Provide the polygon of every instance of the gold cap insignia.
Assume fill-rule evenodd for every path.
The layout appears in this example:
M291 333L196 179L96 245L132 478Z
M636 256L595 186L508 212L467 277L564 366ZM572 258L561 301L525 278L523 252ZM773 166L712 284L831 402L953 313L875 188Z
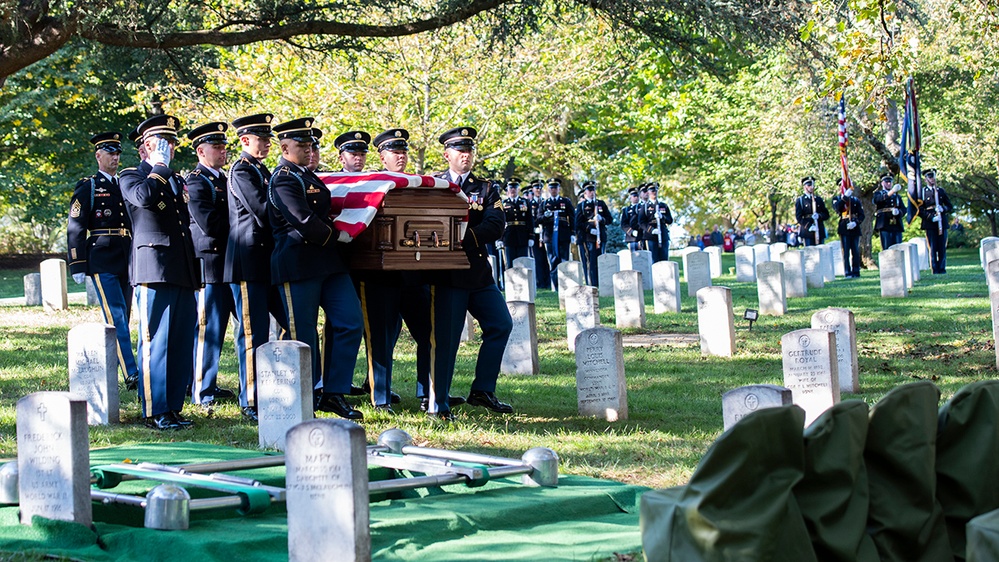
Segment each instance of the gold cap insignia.
M168 118L166 122L166 126L170 128L174 128L175 126L175 120L171 117L172 118Z
M114 140L119 140L119 136L120 135L116 134L113 136Z
M467 129L462 129L461 134L464 136L468 136L468 134L469 134Z
M308 120L305 121L305 126L307 127L311 127L311 122Z
M402 137L402 133L400 130L396 130L394 134L394 136L398 138L398 137Z
M272 119L272 116L269 115L265 117L265 121L266 123L270 123Z
M358 140L362 139L362 137L361 133L357 132L359 133L355 133L354 138Z
M218 126L218 130L220 131L224 131L224 125L220 123Z

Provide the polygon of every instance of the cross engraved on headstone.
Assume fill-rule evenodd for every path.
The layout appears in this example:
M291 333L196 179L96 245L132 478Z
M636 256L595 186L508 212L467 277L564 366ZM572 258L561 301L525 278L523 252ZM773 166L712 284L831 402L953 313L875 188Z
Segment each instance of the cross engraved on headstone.
M45 420L45 415L47 411L47 407L43 404L39 404L37 411L38 412L40 417L40 421L44 422Z

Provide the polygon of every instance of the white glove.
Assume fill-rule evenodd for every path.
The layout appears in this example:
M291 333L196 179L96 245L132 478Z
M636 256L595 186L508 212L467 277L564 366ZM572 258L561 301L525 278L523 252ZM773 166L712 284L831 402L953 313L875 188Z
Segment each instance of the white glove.
M940 223L942 219L943 218L939 215L938 215L933 218L933 222L936 222Z
M542 233L542 228L541 226L537 226L536 228L535 226L534 232L538 234Z
M577 242L577 238L575 235L571 235L570 240L570 241L572 244L576 244Z
M852 196L854 192L852 188L848 189L847 189L845 193L845 196L850 197Z
M504 244L501 240L497 240L495 243L495 247L498 249L502 249L504 248Z
M84 283L85 279L85 273L75 273L71 276L75 282L75 283L80 284Z
M660 232L661 231L657 228L653 228L651 232L652 235L658 235Z
M856 228L857 224L855 221L850 221L849 223L848 221L847 227L848 229L852 229Z
M169 144L165 139L157 138L153 149L148 156L149 163L153 165L160 164L168 167L171 161Z
M545 211L544 216L544 217L548 218L552 217L552 212L550 211Z
M818 221L820 215L817 213L813 213L811 217L814 221Z
M532 239L530 240L528 240L528 245L529 247L533 247L535 245L535 241Z
M594 229L590 229L590 234L597 236L599 232L599 230L595 228Z
M893 208L892 210L892 214L896 216L899 214L899 209L897 208Z
M598 223L603 221L603 217L601 215L597 215L596 218L596 220Z
M935 209L938 214L943 212L944 210L944 208L942 206L938 205L935 208Z
M890 188L889 194L894 194L900 191L902 187L898 184L894 184L891 189Z
M816 232L817 230L817 226L813 224L809 229L810 232Z
M632 230L631 233L632 236L636 236L637 237L639 233L637 230Z

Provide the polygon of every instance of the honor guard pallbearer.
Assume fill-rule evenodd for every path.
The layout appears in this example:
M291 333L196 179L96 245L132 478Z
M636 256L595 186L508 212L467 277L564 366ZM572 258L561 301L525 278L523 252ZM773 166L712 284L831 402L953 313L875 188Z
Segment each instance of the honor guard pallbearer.
M629 204L623 208L620 216L621 224L621 228L624 233L624 243L632 252L641 249L641 241L638 220L639 189L633 188L628 191Z
M512 268L514 260L521 257L527 257L530 249L534 246L534 223L530 201L520 195L520 181L512 178L506 185L507 196L503 201L503 206L506 222L506 229L503 235L503 244L506 254L505 268Z
M183 179L170 168L177 142L178 119L169 115L159 115L146 120L138 128L149 156L137 167L124 170L121 175L121 187L133 224L132 266L131 280L136 289L136 302L139 318L138 360L140 374L138 388L142 414L147 426L161 430L182 428L192 423L180 414L193 371L194 328L196 321L195 293L202 285L189 226L188 196Z
M553 178L548 181L547 188L550 196L539 205L536 218L542 227L542 237L546 250L550 274L551 285L553 289L558 290L557 266L563 261L569 260L570 254L570 245L574 236L574 222L575 218L574 207L570 199L559 194L561 186L559 180Z
M329 189L308 167L314 139L311 135L313 118L300 118L273 127L280 142L281 155L268 188L268 206L275 244L271 260L271 279L279 288L291 339L303 342L310 346L315 384L322 372L322 392L315 409L353 420L363 419L363 414L348 404L344 396L349 393L362 333L363 320L359 302L338 247L341 232L336 230L330 217L331 201ZM319 356L317 325L319 308L324 310L329 326L330 353L324 367Z
M86 275L91 277L96 290L105 322L115 326L119 364L128 389L135 389L138 381L138 369L133 351L129 326L133 292L129 278L132 238L132 223L127 211L116 174L122 149L120 132L107 132L93 136L90 140L94 147L99 170L95 175L80 180L75 187L71 202L67 230L69 269L76 283L83 283Z
M598 256L602 254L607 243L607 225L613 224L613 217L604 201L596 198L595 193L596 186L594 181L586 181L583 185L583 198L576 207L574 220L576 228L576 238L581 251L587 285L597 286L599 282L598 271Z
M670 210L666 203L658 200L658 184L653 182L646 185L647 200L638 213L639 224L643 239L647 248L652 253L652 263L668 260L669 236L669 227L674 221Z
M802 178L801 183L804 193L795 200L795 214L799 227L799 238L804 241L805 246L812 246L824 243L826 234L824 223L830 216L823 199L814 193L815 178L811 176Z
M834 209L840 216L837 231L841 238L841 247L843 258L845 277L850 278L859 278L861 265L860 246L861 225L866 217L861 202L854 194L852 187L848 187L842 195L835 196L832 202ZM842 177L838 182L842 186Z
M901 243L904 226L902 221L906 213L905 203L899 193L901 186L892 184L892 178L889 174L880 178L880 186L873 196L873 200L876 207L876 214L874 228L880 235L882 249L888 249L893 245Z
M270 313L282 318L280 303L271 285L270 260L274 244L268 217L266 199L271 173L263 163L270 151L272 115L267 112L234 119L232 123L243 150L228 171L228 203L230 227L225 256L224 281L229 283L233 296L236 320L234 339L239 366L239 402L243 415L251 421L256 421L255 350L269 340Z
M916 202L921 220L921 228L925 231L930 250L930 260L932 273L937 274L946 273L946 249L949 225L949 216L953 208L946 192L937 185L937 170L932 168L922 172L924 179L923 189Z
M528 251L535 260L535 266L536 288L541 289L551 289L551 278L549 268L549 263L544 242L542 236L542 226L537 220L539 209L545 198L544 189L544 182L540 180L533 180L524 196L528 198L531 203L532 216L534 224L534 234L535 246Z
M460 336L467 311L478 321L482 330L482 340L476 364L475 374L467 400L468 404L484 407L498 413L513 413L513 408L497 399L495 392L501 360L512 328L512 320L503 296L495 284L486 251L486 245L495 242L503 234L505 217L499 195L488 181L481 180L471 173L475 162L476 130L469 126L448 130L439 137L449 169L436 175L459 185L469 201L468 222L461 242L471 269L444 271L431 286L433 348L428 413L446 421L453 419L450 400L450 388Z
M199 161L198 165L186 178L189 197L188 208L191 218L190 228L196 255L202 262L205 285L196 293L197 309L197 321L195 325L194 374L192 386L192 402L207 409L220 400L233 400L237 397L232 391L217 386L220 353L227 329L230 315L234 313L233 293L224 278L226 247L230 229L227 178L223 171L227 160L226 135L228 124L223 122L211 122L193 129L188 135Z

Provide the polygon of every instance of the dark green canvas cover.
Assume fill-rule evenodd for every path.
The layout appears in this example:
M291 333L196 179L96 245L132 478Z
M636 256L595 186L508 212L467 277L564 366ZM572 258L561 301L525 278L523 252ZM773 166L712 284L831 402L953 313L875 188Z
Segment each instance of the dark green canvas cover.
M792 492L794 485L802 478L804 466L802 435L804 412L796 406L760 410L745 417L718 438L705 454L687 486L643 494L641 502L640 519L643 546L647 560L682 562L713 561L786 561L807 562L816 560L802 516Z
M877 547L881 560L888 562L948 562L953 560L944 522L942 509L936 498L935 450L939 391L930 381L920 381L895 388L871 409L866 447L864 457L868 472L870 495L868 529Z
M967 525L967 562L994 562L999 559L999 509L974 518Z
M947 530L955 558L963 560L965 556L965 528L968 522L976 516L999 509L999 380L986 380L970 384L961 389L940 409L936 461L937 483L937 496L943 508Z
M859 399L838 403L818 417L804 432L805 475L793 489L810 535L818 559L824 562L877 562L879 558L872 539L866 532L869 498L868 478L863 456L868 426L868 405Z

